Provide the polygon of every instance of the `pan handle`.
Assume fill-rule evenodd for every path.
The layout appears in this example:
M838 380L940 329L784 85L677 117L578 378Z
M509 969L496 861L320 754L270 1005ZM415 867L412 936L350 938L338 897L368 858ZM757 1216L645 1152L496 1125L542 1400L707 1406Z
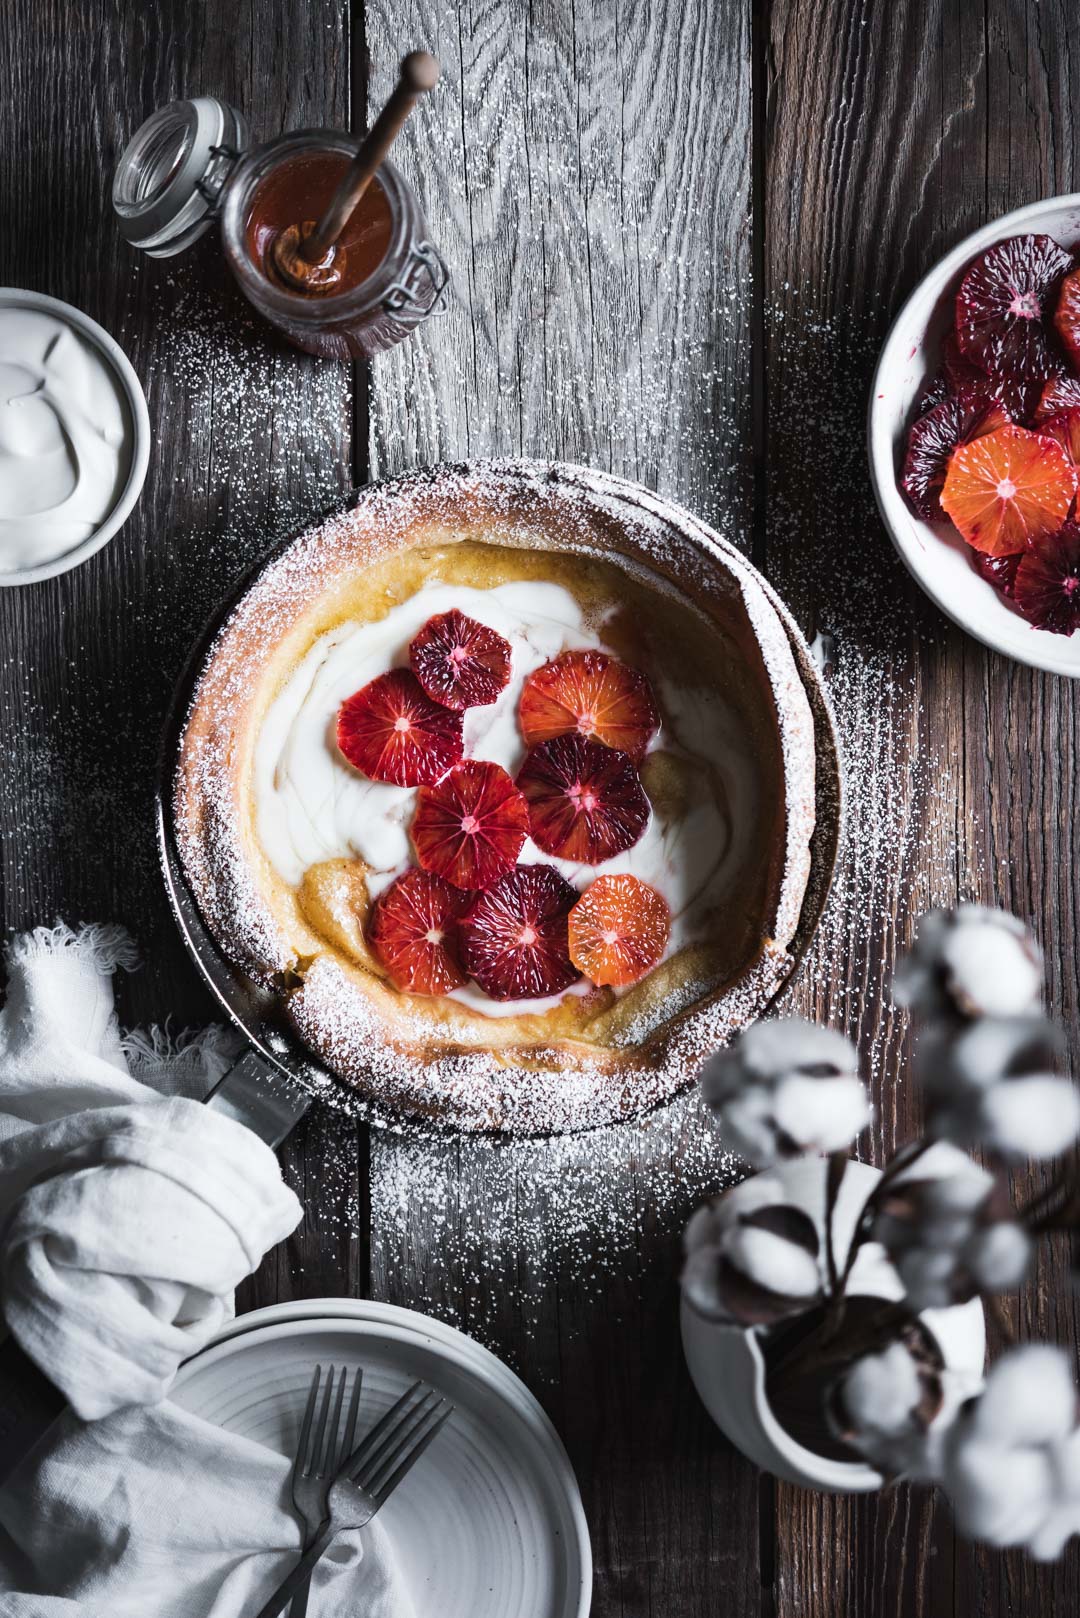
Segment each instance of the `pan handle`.
M207 1098L206 1105L232 1118L251 1130L272 1147L278 1147L311 1105L312 1096L254 1051L248 1050L221 1079Z

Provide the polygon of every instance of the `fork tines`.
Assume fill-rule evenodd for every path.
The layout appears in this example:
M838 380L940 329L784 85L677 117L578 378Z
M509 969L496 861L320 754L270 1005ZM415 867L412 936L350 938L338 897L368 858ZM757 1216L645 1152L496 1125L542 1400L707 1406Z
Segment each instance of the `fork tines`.
M360 1367L355 1374L345 1429L341 1432L341 1416L349 1369L343 1366L337 1379L333 1365L329 1368L323 1388L313 1435L312 1427L323 1368L316 1364L310 1386L297 1447L297 1475L306 1478L328 1478L343 1465L351 1450L354 1440L363 1373ZM331 1402L334 1414L330 1418Z
M416 1380L373 1427L347 1461L342 1473L381 1504L411 1468L452 1413L454 1407L434 1390Z

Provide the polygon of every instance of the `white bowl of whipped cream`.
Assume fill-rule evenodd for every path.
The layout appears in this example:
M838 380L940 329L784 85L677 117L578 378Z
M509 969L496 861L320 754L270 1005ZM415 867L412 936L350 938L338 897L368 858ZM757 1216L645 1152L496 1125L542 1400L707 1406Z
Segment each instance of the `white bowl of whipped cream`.
M0 586L27 584L55 576L79 565L106 544L128 518L141 492L149 461L150 425L143 389L127 357L104 329L75 307L46 295L14 288L0 288Z

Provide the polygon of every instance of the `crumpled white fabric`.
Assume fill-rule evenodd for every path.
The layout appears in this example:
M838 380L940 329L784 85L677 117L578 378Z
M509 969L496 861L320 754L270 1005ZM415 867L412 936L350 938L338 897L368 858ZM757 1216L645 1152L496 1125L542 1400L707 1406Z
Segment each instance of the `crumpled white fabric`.
M1 1618L218 1618L251 1618L290 1570L300 1549L301 1530L288 1505L288 1459L166 1404L148 1410L128 1409L86 1426L67 1414L42 1460L32 1455L0 1494L0 1589L16 1587L18 1592L0 1596ZM316 1568L309 1600L310 1617L348 1612L368 1618L414 1618L415 1609L403 1586L391 1546L377 1518L364 1531L341 1534Z
M257 1610L293 1564L302 1532L288 1505L289 1460L161 1401L180 1362L209 1341L233 1314L233 1288L299 1222L301 1205L283 1184L273 1151L242 1126L198 1104L234 1059L236 1040L222 1029L176 1040L157 1029L120 1038L110 980L117 967L135 965L134 947L122 929L55 927L17 938L7 951L7 1001L0 1015L0 1295L8 1326L73 1407L6 1482L0 1503L0 1618L237 1618ZM342 1611L342 1574L352 1567L347 1608L371 1618L415 1618L385 1535L376 1521L360 1534L342 1535L315 1574L309 1612Z
M181 1360L206 1344L232 1315L234 1287L300 1221L301 1205L282 1181L274 1153L250 1131L183 1095L165 1096L132 1074L131 1064L158 1081L204 1094L228 1060L214 1040L191 1043L170 1063L161 1036L130 1040L131 1066L116 1024L109 974L133 953L128 937L117 929L87 928L78 936L61 927L19 938L8 952L8 997L0 1018L0 1297L7 1326L83 1419L96 1419L126 1405L161 1400Z

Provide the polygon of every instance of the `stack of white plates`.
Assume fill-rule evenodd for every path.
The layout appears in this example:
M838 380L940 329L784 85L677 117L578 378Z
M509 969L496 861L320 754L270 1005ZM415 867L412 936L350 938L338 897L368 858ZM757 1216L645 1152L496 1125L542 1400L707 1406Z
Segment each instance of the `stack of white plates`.
M264 1309L237 1319L217 1341L183 1365L170 1395L176 1404L232 1432L292 1456L314 1364L364 1368L361 1433L417 1378L452 1400L455 1414L379 1514L418 1614L441 1618L587 1618L592 1582L590 1546L581 1501L568 1457L546 1414L518 1378L492 1354L446 1324L394 1306L366 1301L324 1299Z

